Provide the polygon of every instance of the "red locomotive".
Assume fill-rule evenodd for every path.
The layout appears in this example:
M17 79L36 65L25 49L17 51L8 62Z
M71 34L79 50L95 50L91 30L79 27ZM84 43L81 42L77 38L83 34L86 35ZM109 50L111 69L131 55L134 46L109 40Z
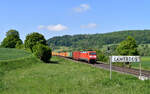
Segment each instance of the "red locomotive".
M96 55L96 51L85 51L79 52L81 51L75 51L77 52L73 52L73 59L77 60L81 60L88 61L88 63L95 63L96 61L96 57L97 59Z

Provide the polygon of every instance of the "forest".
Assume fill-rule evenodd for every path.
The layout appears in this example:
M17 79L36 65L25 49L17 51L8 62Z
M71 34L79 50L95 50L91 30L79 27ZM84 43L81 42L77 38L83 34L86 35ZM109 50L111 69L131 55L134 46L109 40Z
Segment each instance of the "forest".
M59 36L51 38L47 40L48 45L54 50L59 49L63 47L65 47L69 48L69 49L65 51L72 50L86 50L96 49L107 50L109 46L109 48L112 53L115 53L115 50L117 46L121 41L125 40L128 36L132 36L136 41L136 43L138 46L139 52L141 56L150 56L150 46L149 48L150 40L150 30L126 30L122 31L118 31L109 33L97 34L86 34L72 35L74 36L69 35Z

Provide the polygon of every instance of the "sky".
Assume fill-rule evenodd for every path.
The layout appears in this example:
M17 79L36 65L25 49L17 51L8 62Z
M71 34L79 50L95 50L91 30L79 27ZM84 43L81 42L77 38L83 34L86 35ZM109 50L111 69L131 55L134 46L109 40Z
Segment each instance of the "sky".
M27 34L34 32L38 32L44 35L46 39L53 38L51 37L58 36L66 35L83 34L87 34L104 33L123 30L137 30L150 29L150 0L1 0L0 3L0 42L4 39L7 31L11 29L15 29L15 30L19 31L21 39L24 40Z

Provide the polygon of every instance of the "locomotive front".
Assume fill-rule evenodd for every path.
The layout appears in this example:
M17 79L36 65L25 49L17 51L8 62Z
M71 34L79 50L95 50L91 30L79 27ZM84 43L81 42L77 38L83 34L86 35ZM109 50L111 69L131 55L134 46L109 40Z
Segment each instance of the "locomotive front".
M89 51L89 62L91 63L95 63L97 58L96 53L96 51Z

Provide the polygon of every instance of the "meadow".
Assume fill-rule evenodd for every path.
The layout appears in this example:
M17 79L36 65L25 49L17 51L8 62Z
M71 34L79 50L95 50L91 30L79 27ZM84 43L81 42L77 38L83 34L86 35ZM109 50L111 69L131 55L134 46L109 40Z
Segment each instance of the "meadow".
M0 73L0 94L150 94L150 82L149 80L145 81L138 80L136 77L129 75L113 72L112 79L111 81L109 78L109 71L93 67L89 65L80 63L75 63L75 62L58 57L54 57L51 59L51 63L48 64L44 63L29 53L29 57L25 55L21 57L18 55L19 57L14 56L14 59L10 60L3 60L2 57L3 57L1 52L0 51L2 61L0 61L0 68L1 66ZM7 50L3 49L3 52L8 53ZM24 51L19 53L22 54L27 52Z
M13 49L5 48L0 48L0 61L4 60L8 60L17 59L18 57L18 59L23 57L27 57L28 56L32 54L23 50L19 50L15 49L11 48Z
M140 64L141 62L142 69L146 70L150 70L150 56L144 56L146 57L141 57L141 61ZM133 67L138 68L139 68L139 63L132 63Z

